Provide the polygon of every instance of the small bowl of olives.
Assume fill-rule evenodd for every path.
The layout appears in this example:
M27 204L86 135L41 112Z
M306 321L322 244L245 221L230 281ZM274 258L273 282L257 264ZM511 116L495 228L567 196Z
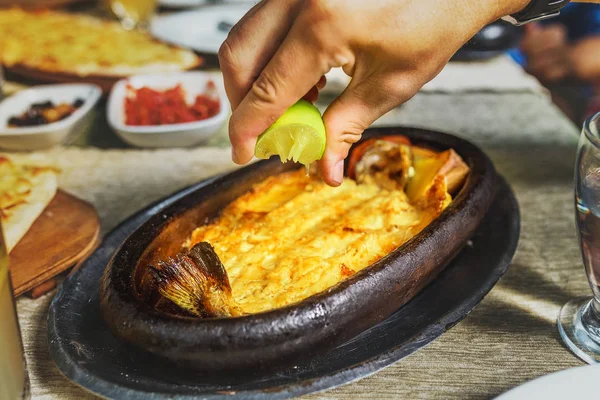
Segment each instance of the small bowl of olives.
M16 93L0 102L0 147L10 150L37 150L63 143L67 143L82 133L90 122L93 108L101 96L101 90L98 86L90 84L57 84L33 87Z

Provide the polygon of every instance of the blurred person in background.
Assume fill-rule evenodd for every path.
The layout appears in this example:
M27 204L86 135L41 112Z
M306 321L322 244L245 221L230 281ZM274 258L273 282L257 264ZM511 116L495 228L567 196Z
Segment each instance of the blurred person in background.
M525 25L521 42L518 48L510 52L511 56L550 90L555 103L578 125L589 115L600 110L600 5L590 4L571 3L562 10L560 16L542 22Z

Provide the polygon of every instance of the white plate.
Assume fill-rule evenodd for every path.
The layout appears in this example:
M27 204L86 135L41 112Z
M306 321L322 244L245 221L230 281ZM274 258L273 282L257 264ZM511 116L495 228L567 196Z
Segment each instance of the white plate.
M600 380L600 364L573 368L558 372L535 379L511 390L496 398L496 400L552 400L593 399L600 398L600 390L598 383Z
M253 3L246 3L242 4L235 4L205 7L195 10L176 13L154 17L149 32L160 40L188 48L200 53L211 54L217 54L221 45L228 35L228 31L218 27L223 24L232 26L240 20L253 5Z
M188 147L202 143L218 132L226 120L229 112L229 104L219 75L201 71L191 71L193 72L136 75L119 81L113 86L108 100L107 113L108 122L112 129L125 141L135 146L142 147ZM157 90L165 90L181 84L186 93L188 105L192 103L197 95L205 92L206 85L209 80L213 81L216 85L220 103L220 110L218 114L205 120L184 123L150 126L131 126L125 124L124 105L127 82L137 89L145 86Z
M97 85L89 84L55 84L51 85L36 86L16 93L0 102L0 147L10 150L36 150L67 142L82 132L90 121L91 111L101 96L101 90ZM71 103L78 98L84 99L84 104L68 117L62 120L52 123L38 126L13 128L7 126L9 118L20 115L29 109L33 103L51 101L56 104L65 103Z

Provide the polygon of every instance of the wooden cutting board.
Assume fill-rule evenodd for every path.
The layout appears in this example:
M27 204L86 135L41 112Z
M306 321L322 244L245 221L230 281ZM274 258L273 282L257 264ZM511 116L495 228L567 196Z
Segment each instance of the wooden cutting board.
M94 208L88 203L59 189L55 197L27 233L10 253L10 268L15 297L38 287L48 289L53 287L51 280L59 274L72 267L91 253L98 242L100 225L98 216ZM36 293L41 294L45 289L40 289Z
M82 3L91 3L91 0L0 0L0 7L4 8L7 7L19 7L27 9L36 9L57 8L62 7L69 6Z

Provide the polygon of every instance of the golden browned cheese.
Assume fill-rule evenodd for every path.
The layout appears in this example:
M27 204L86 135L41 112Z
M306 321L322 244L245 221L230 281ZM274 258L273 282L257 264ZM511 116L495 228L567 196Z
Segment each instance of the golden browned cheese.
M102 76L125 76L138 73L179 71L197 66L200 60L193 52L175 47L156 41L148 35L137 31L124 31L117 22L99 19L84 15L50 11L27 11L16 8L0 9L0 60L6 67L21 66L46 72L74 74L81 76L95 75Z
M233 298L245 313L255 313L280 307L297 302L331 287L354 273L367 267L410 239L437 216L450 201L443 177L435 181L426 200L416 205L410 204L405 193L399 190L385 190L374 184L359 184L347 178L339 188L330 187L316 179L306 176L303 169L271 177L255 186L252 191L238 198L225 209L216 222L195 229L187 246L203 241L211 243L225 267L231 284Z

